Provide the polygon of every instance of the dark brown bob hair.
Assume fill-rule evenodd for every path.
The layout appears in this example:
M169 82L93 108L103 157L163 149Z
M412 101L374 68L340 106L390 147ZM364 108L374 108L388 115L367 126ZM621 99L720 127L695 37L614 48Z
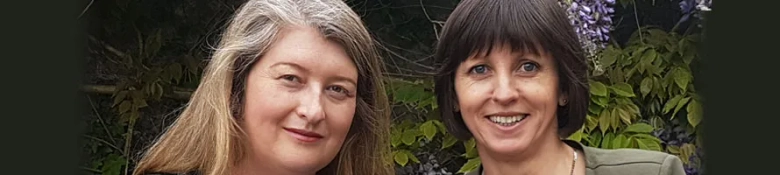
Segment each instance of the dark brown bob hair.
M494 46L507 44L515 51L521 51L539 55L540 51L551 54L558 69L560 91L568 97L568 103L564 106L558 106L557 112L558 128L558 135L562 138L567 137L581 128L584 121L589 103L588 66L585 55L574 29L567 16L564 8L558 4L557 0L462 0L450 15L443 28L440 38L435 48L434 59L439 68L438 73L435 77L435 92L441 117L449 132L459 139L466 140L473 136L465 125L459 112L454 109L458 104L456 94L454 90L454 73L458 66L470 56L479 53L489 54Z

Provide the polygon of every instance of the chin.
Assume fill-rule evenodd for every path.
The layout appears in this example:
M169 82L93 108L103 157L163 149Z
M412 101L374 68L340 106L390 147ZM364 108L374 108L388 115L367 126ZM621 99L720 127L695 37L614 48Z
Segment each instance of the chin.
M323 161L312 159L312 157L302 156L289 156L287 157L281 158L281 165L287 169L293 171L305 173L313 173L318 171L325 167L330 161Z
M530 145L531 145L529 140L524 139L514 139L510 140L498 140L488 141L488 149L490 149L485 151L487 151L496 153L499 155L514 155L519 154L529 149Z

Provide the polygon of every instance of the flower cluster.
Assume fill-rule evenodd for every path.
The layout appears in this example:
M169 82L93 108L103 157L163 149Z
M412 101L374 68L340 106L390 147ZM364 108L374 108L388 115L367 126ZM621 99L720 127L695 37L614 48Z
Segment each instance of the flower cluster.
M680 20L681 22L687 20L692 16L696 18L701 21L702 19L703 21L703 16L700 14L703 12L707 12L711 11L711 8L712 0L680 0L679 4L681 12L682 12L683 16ZM701 24L697 24L698 27L701 27Z
M681 123L677 120L672 120L671 125L668 125L663 128L659 128L652 133L654 136L660 139L663 147L669 146L673 146L680 147L687 143L693 143L696 137L696 136L686 131L685 126L687 124ZM705 170L701 166L699 161L703 159L704 153L700 146L696 146L696 148L692 155L688 159L688 164L684 165L684 169L687 175L695 175L702 174L701 170Z
M615 0L562 0L560 4L566 9L568 17L576 32L583 47L594 66L595 70L598 71L602 69L598 64L597 58L595 58L597 52L606 46L610 38L609 34L612 30L612 19L614 11Z

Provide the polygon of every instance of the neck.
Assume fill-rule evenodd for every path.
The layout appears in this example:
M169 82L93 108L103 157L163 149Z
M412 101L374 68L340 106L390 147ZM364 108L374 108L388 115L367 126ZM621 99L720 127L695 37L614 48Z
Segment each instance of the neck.
M551 136L545 136L545 139L534 143L520 153L510 155L495 153L491 153L483 149L478 149L481 160L483 163L483 171L485 175L514 174L541 175L569 175L572 168L573 154L574 150L567 145L554 134Z
M284 175L315 175L317 172L303 172L292 170L286 169L282 166L278 166L278 164L266 163L269 161L258 161L255 159L246 159L239 162L231 172L232 175L261 175L265 174Z

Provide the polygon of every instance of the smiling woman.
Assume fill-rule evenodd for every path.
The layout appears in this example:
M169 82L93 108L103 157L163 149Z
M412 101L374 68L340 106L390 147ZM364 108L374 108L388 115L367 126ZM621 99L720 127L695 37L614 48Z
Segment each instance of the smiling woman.
M233 174L237 175L260 174L331 174L348 175L352 174L383 175L393 174L392 165L385 162L389 149L389 117L388 102L381 80L381 63L372 39L358 17L342 0L249 0L238 10L222 37L198 87L188 105L176 121L147 151L136 167L134 174L173 173L216 175Z
M441 66L435 81L435 91L442 118L450 133L463 140L474 138L482 166L466 175L541 174L564 175L625 174L639 175L684 174L681 159L666 153L633 149L621 149L611 150L586 147L576 142L563 139L582 127L589 103L588 70L585 56L576 34L563 9L555 0L463 0L454 10L445 24L434 57Z

